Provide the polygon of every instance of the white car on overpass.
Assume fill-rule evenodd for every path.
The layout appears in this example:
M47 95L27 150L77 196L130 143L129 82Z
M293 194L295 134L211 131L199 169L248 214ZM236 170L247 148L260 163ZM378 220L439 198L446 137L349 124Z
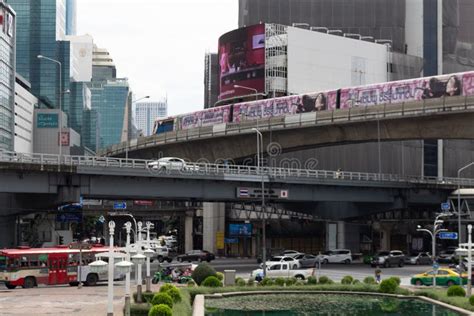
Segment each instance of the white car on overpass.
M191 171L198 171L199 167L198 166L186 163L183 159L175 157L164 157L157 160L148 163L148 168L153 169L160 170Z

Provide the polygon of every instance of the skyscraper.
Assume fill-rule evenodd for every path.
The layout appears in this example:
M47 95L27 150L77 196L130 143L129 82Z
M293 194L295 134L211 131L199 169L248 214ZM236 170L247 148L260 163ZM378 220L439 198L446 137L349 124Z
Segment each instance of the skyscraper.
M112 58L110 54L107 49L102 48L98 48L95 44L93 50L92 71L93 81L101 81L108 80L116 78L116 68Z
M155 120L158 118L163 118L167 116L167 100L165 100L161 102L149 102L137 103L136 107L135 124L138 130L145 136L151 136Z
M204 108L209 108L213 107L218 100L219 90L219 75L220 75L219 71L218 54L216 53L206 53L205 56L204 86Z
M61 72L63 90L69 89L70 65L70 53L69 42L65 41L66 25L66 4L65 0L43 0L39 1L21 0L8 0L8 2L17 13L17 53L16 57L17 71L24 78L31 83L33 94L38 97L42 104L52 108L58 107L59 103L59 98L62 98L62 103L67 110L68 97L63 91L59 91L59 73L57 64L37 59L37 55L41 55L58 60L62 63L62 74Z
M76 35L76 30L77 20L76 16L77 6L77 1L75 0L66 0L66 26L65 24L66 29L65 31L66 35Z
M127 79L113 79L106 81L95 81L90 85L92 110L95 110L98 114L98 120L100 128L100 142L97 148L102 148L128 140L131 132L131 99L132 95L130 89Z
M0 30L1 34L0 39L0 48L2 52L0 59L2 63L0 81L0 149L9 150L13 150L14 142L14 99L15 95L14 91L15 87L15 51L16 41L15 14L10 7L2 1L0 3L0 8L3 26Z

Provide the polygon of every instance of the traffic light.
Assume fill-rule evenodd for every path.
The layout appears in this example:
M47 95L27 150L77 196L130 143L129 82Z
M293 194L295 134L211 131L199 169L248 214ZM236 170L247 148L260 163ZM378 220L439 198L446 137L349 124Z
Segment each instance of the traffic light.
M64 239L63 241L64 237L60 235L58 237L58 243L59 245L63 245L64 241Z

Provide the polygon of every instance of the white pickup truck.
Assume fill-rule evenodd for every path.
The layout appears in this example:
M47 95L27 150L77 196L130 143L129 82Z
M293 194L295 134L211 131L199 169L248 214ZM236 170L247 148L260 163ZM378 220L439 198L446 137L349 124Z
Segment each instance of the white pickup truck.
M314 268L308 269L294 269L287 263L277 263L267 267L266 276L270 278L279 278L277 277L289 278L294 277L301 280L305 280L309 277L314 275ZM253 270L250 276L251 279L255 279L258 276L263 276L263 269L257 269Z

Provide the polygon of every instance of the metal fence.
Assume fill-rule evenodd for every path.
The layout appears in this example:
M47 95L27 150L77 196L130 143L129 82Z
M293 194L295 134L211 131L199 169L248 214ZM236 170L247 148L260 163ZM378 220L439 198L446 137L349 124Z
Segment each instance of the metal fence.
M261 167L242 165L237 165L206 163L196 163L180 161L176 162L161 160L128 159L92 156L77 156L46 154L35 154L0 151L0 163L28 164L39 165L42 169L46 166L58 166L58 170L65 167L96 167L99 174L102 168L120 168L132 170L146 170L154 176L160 176L166 174L181 176L209 175L214 176L251 176L253 181L261 179L265 181L280 179L300 178L337 181L381 182L423 184L452 185L474 186L474 179L460 178L445 178L412 176L359 172L303 169Z

